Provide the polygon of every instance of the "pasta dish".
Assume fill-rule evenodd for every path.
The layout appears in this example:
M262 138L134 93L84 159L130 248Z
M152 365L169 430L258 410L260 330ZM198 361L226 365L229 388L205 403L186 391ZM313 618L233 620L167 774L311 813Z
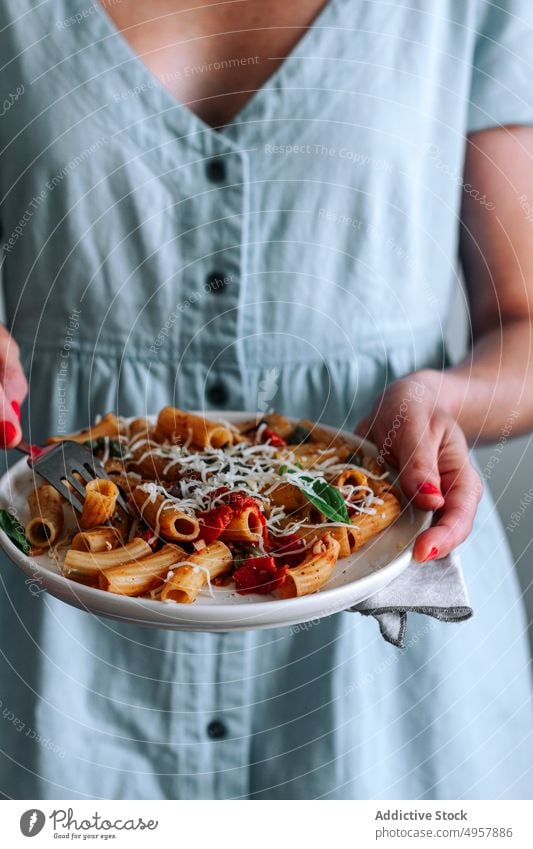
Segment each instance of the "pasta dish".
M47 552L56 558L64 576L108 592L185 604L193 603L203 590L213 593L217 586L231 587L236 594L272 594L281 599L314 593L331 578L337 561L358 550L399 516L401 508L398 493L375 458L354 450L349 441L307 420L294 423L277 413L236 424L209 419L168 406L161 410L154 424L144 417L128 421L110 413L84 432L48 439L49 443L72 440L85 444L102 464L108 478L97 477L85 486L82 514L78 514L50 484L37 482L28 499L30 518L23 530L33 556ZM119 493L128 502L128 512L116 503Z

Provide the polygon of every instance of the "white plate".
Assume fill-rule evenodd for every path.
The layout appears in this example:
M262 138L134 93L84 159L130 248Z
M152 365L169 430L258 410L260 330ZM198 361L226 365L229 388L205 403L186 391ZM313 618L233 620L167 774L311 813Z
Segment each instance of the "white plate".
M124 597L80 584L62 576L52 559L46 555L28 558L14 545L4 532L0 530L0 544L11 560L32 580L39 591L43 590L69 604L86 611L141 625L176 630L217 632L286 626L313 620L341 611L366 599L394 580L410 564L412 547L416 536L430 524L431 514L406 505L398 520L356 553L339 561L329 582L315 594L284 600L257 594L240 596L231 588L214 588L214 598L204 589L196 602L190 605L163 602L149 599ZM27 496L33 486L33 475L23 457L0 480L0 507L13 509L23 526L28 518ZM233 422L255 418L255 414L221 412L203 413L207 416ZM376 447L352 434L343 432L343 436L352 442L355 448L362 446L366 453L376 456ZM334 428L327 428L333 435L339 432Z

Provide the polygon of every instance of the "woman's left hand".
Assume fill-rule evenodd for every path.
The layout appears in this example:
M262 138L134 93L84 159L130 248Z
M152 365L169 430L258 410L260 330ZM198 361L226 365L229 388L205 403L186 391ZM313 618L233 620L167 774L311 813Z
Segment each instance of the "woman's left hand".
M414 547L413 558L421 562L445 556L469 535L482 491L481 478L470 461L466 438L457 423L439 401L436 385L438 379L440 392L444 389L445 374L435 372L427 380L424 373L416 373L391 384L376 403L370 414L357 425L356 432L374 442L380 451L379 459L399 469L399 482L404 493L413 504L421 509L437 511L434 524L418 536Z

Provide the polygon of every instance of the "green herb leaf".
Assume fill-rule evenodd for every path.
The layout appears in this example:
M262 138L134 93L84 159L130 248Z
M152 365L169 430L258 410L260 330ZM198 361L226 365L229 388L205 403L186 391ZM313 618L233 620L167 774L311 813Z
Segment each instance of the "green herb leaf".
M110 457L114 457L117 458L122 459L123 455L123 445L117 440L110 440L109 445L109 453Z
M280 475L288 474L292 479L292 483L300 489L307 499L329 519L336 522L351 523L345 500L341 492L322 478L312 478L308 476L296 476L294 471L289 471L288 465L281 465L278 470ZM302 484L308 485L312 492L302 486ZM293 464L299 468L303 468L298 464Z
M30 545L25 535L23 527L13 515L3 508L0 512L0 527L12 541L24 554L28 554L30 550Z
M305 427L301 425L297 425L288 437L287 439L287 443L292 445L296 444L300 444L309 441L311 434L309 430Z
M308 476L299 476L286 465L281 465L278 470L280 475L288 474L292 483L300 489L307 499L329 519L336 522L351 523L345 500L341 492L322 478L312 478ZM299 468L303 467L299 464L293 464Z
M93 440L88 440L83 443L85 447L89 448L93 453L100 451L105 451L107 445L109 457L122 459L125 448L119 440L111 440L109 437L101 436Z
M237 566L241 566L248 558L255 557L265 556L265 552L257 546L250 545L248 546L240 546L239 549L234 552L234 564Z
M303 479L306 483L310 483L313 491L313 496L307 491L303 490L304 494L309 501L329 519L336 522L350 523L350 518L347 509L345 501L340 491L322 479L312 479L307 477Z

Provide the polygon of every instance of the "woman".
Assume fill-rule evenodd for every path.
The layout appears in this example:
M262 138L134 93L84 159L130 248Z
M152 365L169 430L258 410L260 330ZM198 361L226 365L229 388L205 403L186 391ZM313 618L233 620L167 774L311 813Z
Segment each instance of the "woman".
M109 409L136 416L173 402L188 408L280 410L348 428L358 422L401 468L403 489L420 507L440 510L436 525L418 538L414 555L420 563L460 547L476 617L463 625L449 626L412 618L410 650L401 654L383 642L373 622L343 612L307 629L203 635L142 629L78 612L43 594L33 595L13 567L2 568L2 701L18 720L1 723L0 790L14 798L528 798L532 787L525 622L511 560L489 495L480 496L480 480L468 457L467 442L496 439L513 412L513 435L532 428L529 305L533 274L527 204L533 203L531 75L532 14L528 0L452 0L426 5L339 0L260 4L259 0L94 3L0 0L0 46L5 102L0 127L6 330L2 333L4 444L11 448L21 435L17 413L30 385L22 426L33 441L81 426ZM442 337L456 280L458 245L466 275L475 345L465 363L451 369Z

